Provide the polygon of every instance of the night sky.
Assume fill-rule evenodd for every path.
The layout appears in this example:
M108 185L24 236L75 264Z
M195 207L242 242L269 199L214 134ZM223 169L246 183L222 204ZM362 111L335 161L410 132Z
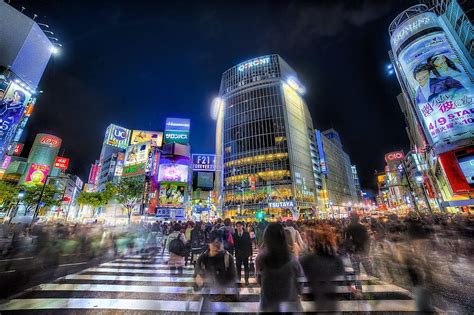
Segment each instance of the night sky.
M29 145L38 132L52 133L63 139L64 155L72 159L70 171L86 179L92 162L98 158L106 126L113 123L132 129L163 130L166 117L186 117L191 119L191 143L193 153L213 153L215 124L210 117L210 102L217 95L222 72L234 65L257 56L275 53L280 54L297 72L307 91L305 98L310 109L315 127L322 130L332 127L339 131L345 149L358 169L363 188L374 187L374 169L383 170L384 154L392 150L407 149L409 144L396 96L401 91L396 78L387 74L389 40L387 28L396 15L419 1L316 1L312 2L292 1L217 2L184 1L176 3L156 1L42 1L11 0L11 4L18 8L24 6L26 15L38 14L37 21L48 24L64 46L59 56L53 57L40 84L43 93L28 124L24 140Z

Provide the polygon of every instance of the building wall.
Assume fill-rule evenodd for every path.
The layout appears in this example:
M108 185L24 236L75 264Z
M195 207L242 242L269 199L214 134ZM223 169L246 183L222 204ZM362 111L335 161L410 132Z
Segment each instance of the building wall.
M309 135L308 130L312 130L312 122L307 107L299 93L285 83L285 78L289 76L296 77L295 71L277 55L269 55L253 59L231 68L222 75L220 96L223 101L223 109L218 116L217 129L218 137L222 136L222 148L216 143L217 155L222 152L222 167L218 169L216 183L222 179L223 195L222 207L231 215L245 212L249 215L259 209L269 208L269 203L292 201L294 205L285 210L294 210L298 207L315 207L315 185ZM268 209L275 216L285 215L280 209ZM242 70L243 65L247 66L256 60L257 64ZM251 185L255 180L255 190ZM218 173L222 169L222 177Z
M358 199L352 173L352 169L350 159L347 153L344 152L340 143L339 137L328 139L325 134L335 134L331 132L329 133L323 132L322 140L325 157L327 170L326 187L328 194L328 202L335 206L342 206L345 204L358 202Z

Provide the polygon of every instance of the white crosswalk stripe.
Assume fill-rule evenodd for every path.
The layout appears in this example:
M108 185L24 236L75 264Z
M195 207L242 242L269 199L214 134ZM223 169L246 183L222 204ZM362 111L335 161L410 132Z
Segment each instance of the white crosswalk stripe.
M201 291L196 292L193 287L193 266L184 266L183 276L171 275L166 263L170 256L166 254L145 258L140 255L132 255L124 257L62 277L50 283L45 283L27 290L21 295L0 305L0 312L21 310L38 312L52 310L57 311L61 310L61 314L81 310L127 311L164 312L258 312L260 289L254 277L251 277L249 286L239 285L235 288L206 291L207 296L211 297L203 310ZM371 276L364 275L356 276L351 274L352 269L346 260L346 275L335 278L333 293L338 301L331 309L316 309L320 311L398 312L416 312L416 306L409 291L394 285L384 283ZM362 285L363 299L354 300L346 281L360 280ZM315 306L309 295L310 290L306 285L303 290L302 305L304 311L315 311ZM293 306L289 303L286 310L291 311ZM300 281L307 281L303 277Z

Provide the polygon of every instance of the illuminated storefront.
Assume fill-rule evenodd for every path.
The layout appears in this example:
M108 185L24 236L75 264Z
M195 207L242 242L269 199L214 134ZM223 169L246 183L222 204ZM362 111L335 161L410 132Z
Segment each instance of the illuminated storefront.
M258 213L263 213L267 220L282 217L298 217L300 213L309 213L317 208L317 193L311 151L313 124L306 105L302 97L305 89L298 81L295 71L278 55L268 55L246 61L227 70L222 77L220 92L221 105L217 114L216 173L216 192L220 198L219 207L227 217L238 217L244 219L255 219Z

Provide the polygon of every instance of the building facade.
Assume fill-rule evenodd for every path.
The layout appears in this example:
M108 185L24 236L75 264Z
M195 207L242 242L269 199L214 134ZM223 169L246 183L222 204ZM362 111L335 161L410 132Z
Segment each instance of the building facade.
M398 15L389 27L389 32L392 48L389 54L403 92L398 98L399 103L405 118L412 151L423 166L427 165L418 178L429 188L427 196L431 205L439 205L440 210L456 211L473 209L474 200L471 196L474 189L474 149L474 87L472 7L466 6L464 1L440 0L438 1L423 1L431 6L422 4L411 7ZM463 7L469 8L471 18L463 11Z
M318 145L323 153L324 159L320 161L323 165L322 170L325 177L324 183L325 201L329 210L339 209L338 210L346 209L356 204L359 200L354 181L351 161L349 155L344 150L338 132L333 129L329 129L320 133L320 136L317 135ZM315 134L319 134L318 129Z
M37 90L40 80L52 54L53 45L39 25L32 19L16 9L6 2L0 0L0 114L1 129L0 134L0 161L3 161L6 154L13 155L11 151L19 140L26 123L36 101Z
M216 174L217 194L221 196L218 205L226 217L254 218L259 213L263 213L271 218L282 217L298 217L300 213L309 213L317 208L317 191L310 145L314 141L312 120L303 97L304 88L299 82L295 71L278 55L267 55L246 61L231 68L223 73L220 88L221 105L217 114L216 156L218 169Z
M48 134L37 134L34 141L27 160L26 172L21 177L19 184L45 184L47 176L50 176L53 169L54 162L59 152L62 142L61 138Z

